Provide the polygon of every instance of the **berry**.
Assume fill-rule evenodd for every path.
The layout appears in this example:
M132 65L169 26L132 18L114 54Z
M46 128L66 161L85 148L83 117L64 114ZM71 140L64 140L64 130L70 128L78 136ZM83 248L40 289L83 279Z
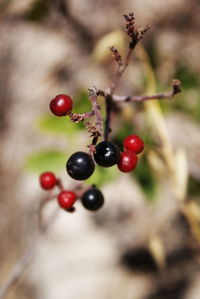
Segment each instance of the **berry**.
M100 208L101 208L104 203L104 197L100 190L96 189L97 188L93 188L88 190L82 195L81 200L81 201L84 207L89 210L94 211Z
M55 114L57 116L64 116L70 113L72 109L73 104L72 100L69 96L64 94L59 94L61 95L57 95L54 99L51 100L50 105L50 109L54 115Z
M125 151L126 150L130 150L136 153L137 154L141 153L144 149L144 143L143 141L139 136L135 135L130 135L125 138L123 143Z
M98 165L105 167L110 167L118 163L118 162L120 158L120 151L118 147L114 144L112 142L106 141L102 141L95 147L94 158L94 159Z
M75 203L77 197L75 193L71 191L61 191L58 196L57 198L58 202L58 204L59 204L61 208L68 210L72 210L70 209L73 208L73 204Z
M55 173L49 172L45 172L41 174L39 180L40 180L40 184L42 188L46 190L50 190L54 188L57 182L57 179L55 175L53 174Z
M81 151L73 153L67 162L66 167L68 173L73 179L78 180L85 180L89 178L93 173L95 168L95 165L93 160L90 154Z
M129 172L133 170L137 165L137 163L138 159L136 154L132 151L125 151L121 153L119 162L118 163L118 167L120 171L125 172Z

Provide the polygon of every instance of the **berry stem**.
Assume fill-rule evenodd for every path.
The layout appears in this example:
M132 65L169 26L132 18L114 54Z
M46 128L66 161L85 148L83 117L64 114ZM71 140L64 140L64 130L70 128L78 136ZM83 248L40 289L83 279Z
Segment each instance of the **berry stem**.
M181 82L178 80L174 79L172 82L172 90L169 92L160 93L152 95L133 96L125 96L113 95L112 97L114 102L141 102L149 100L152 100L171 99L177 94L181 92Z
M118 69L115 75L113 80L110 85L107 89L107 93L111 95L112 95L118 84L121 77L129 64L130 60L130 58L132 54L134 48L131 48L129 47L125 60L123 64L119 64L118 67Z
M58 209L56 209L46 222L41 222L38 224L38 228L32 233L31 241L25 250L22 256L13 268L4 284L0 287L0 299L6 298L5 297L9 291L15 284L18 280L28 264L31 260L34 254L36 248L39 242L41 235L42 232L46 232L49 228L52 223L52 220L54 220L56 215L58 211ZM41 204L39 208L39 212L40 214L45 204ZM49 201L52 197L48 197L45 199L45 203Z
M61 191L64 190L64 187L61 179L59 177L57 180L57 185L58 187Z
M91 117L94 116L94 111L89 111L91 112L82 113L84 114L74 113L70 113L69 115L72 122L79 122Z
M4 299L8 292L12 287L18 280L20 276L32 258L36 247L37 246L40 234L39 233L37 229L33 234L32 236L32 240L31 241L20 260L19 260L13 268L6 281L1 287L0 290L0 299Z
M118 61L118 68L113 80L110 85L107 89L106 92L111 95L112 95L118 84L120 79L130 62L130 59L134 49L139 41L143 38L145 33L148 31L149 27L147 24L147 26L135 28L135 18L133 13L128 14L130 15L124 15L126 22L125 26L125 30L127 34L131 39L129 45L129 46L124 62L122 62L121 57L116 48L112 47L111 46L111 50L114 55L113 54L114 59Z
M106 108L106 117L105 122L104 137L105 141L108 141L109 135L111 132L112 131L111 126L111 122L112 106L112 96L108 94L108 96L107 94L105 98Z
M89 97L92 104L92 110L94 114L96 121L96 125L98 130L99 136L102 136L103 129L102 126L103 121L100 111L101 108L97 101L98 91L99 90L95 87L94 87L90 89L89 90Z
M47 196L43 201L42 200L39 206L37 214L38 216L38 228L42 233L46 229L46 225L43 219L43 214L42 216L44 208L49 201L56 198L58 196L56 195L51 195Z
M171 99L177 94L181 92L181 81L177 79L173 79L172 82L172 90L169 92L165 92L152 95L131 96L124 96L113 94L112 97L112 101L117 103L118 102L142 102L147 100L151 100L158 99L156 100L167 99ZM98 89L97 94L102 96L107 99L108 95L105 91Z

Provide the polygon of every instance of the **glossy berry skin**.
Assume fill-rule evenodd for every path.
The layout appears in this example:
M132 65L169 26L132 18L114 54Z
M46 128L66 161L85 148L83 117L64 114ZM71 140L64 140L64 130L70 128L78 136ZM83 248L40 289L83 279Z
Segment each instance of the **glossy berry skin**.
M106 141L102 141L95 147L94 158L95 162L99 165L105 167L110 167L118 163L118 162L120 158L120 151L118 147L114 144L112 142Z
M61 95L57 95L54 99L51 100L50 105L50 109L54 115L55 114L57 116L64 116L70 113L72 109L73 104L72 100L69 96L64 94L59 94Z
M97 188L93 188L88 190L82 195L81 200L82 203L85 208L92 211L99 210L97 209L101 208L104 203L104 197L100 190L96 189Z
M138 159L136 154L132 151L125 151L121 153L119 163L118 161L118 166L119 170L126 173L132 171L137 165L137 163Z
M58 204L59 204L61 208L68 210L70 210L73 206L77 198L76 194L74 192L70 191L61 191L58 196L57 198L58 202Z
M93 160L90 154L80 151L79 152L75 152L68 160L66 166L67 171L68 173L73 179L78 180L85 180L89 178L93 173L95 168L95 165Z
M57 179L55 175L53 174L55 173L49 172L45 172L41 174L39 179L41 187L45 190L50 190L54 188L57 182Z
M137 154L141 153L144 149L144 143L143 141L139 136L135 135L130 135L126 137L123 142L124 148L126 150L130 150L136 153Z

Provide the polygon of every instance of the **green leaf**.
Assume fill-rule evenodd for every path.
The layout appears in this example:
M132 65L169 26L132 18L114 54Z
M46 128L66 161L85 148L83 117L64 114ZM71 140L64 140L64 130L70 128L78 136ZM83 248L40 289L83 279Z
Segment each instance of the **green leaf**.
M56 134L67 135L71 137L72 137L81 129L83 129L83 123L72 123L68 117L57 117L53 115L46 115L48 116L43 116L43 117L39 119L38 124L39 129L40 129L45 132Z
M108 168L98 167L100 166L96 165L94 174L86 181L86 183L91 185L94 184L98 186L99 187L113 180L118 176L119 172L118 168L115 166Z
M35 173L40 173L46 171L57 171L65 167L67 155L63 152L55 150L45 150L47 151L42 151L31 155L26 159L25 164L25 168Z

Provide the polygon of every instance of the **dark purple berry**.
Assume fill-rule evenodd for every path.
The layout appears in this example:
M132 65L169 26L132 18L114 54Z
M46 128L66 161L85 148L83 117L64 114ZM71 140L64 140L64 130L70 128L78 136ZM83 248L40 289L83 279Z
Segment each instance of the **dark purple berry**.
M85 208L92 211L99 210L97 209L101 208L104 203L104 197L100 190L96 189L97 188L93 188L88 190L82 195L81 200L82 203Z
M120 158L120 151L118 147L114 144L112 142L106 141L102 141L95 147L94 158L95 162L99 165L105 167L110 167L118 163Z
M68 173L73 179L78 180L85 180L89 178L93 173L95 168L95 165L93 160L90 154L81 151L73 153L67 162L66 167Z

